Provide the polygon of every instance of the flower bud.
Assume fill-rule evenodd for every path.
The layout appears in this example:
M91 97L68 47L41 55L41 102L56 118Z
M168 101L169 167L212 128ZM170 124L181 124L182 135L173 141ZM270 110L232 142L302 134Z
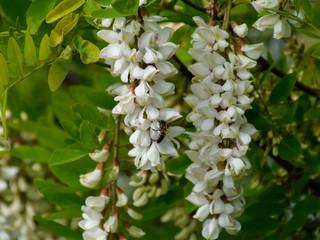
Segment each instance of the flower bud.
M84 186L88 188L95 188L101 179L102 175L102 171L97 169L93 171L86 174L80 175L80 183Z
M131 227L127 228L127 230L130 236L134 238L140 239L141 238L145 235L145 232L141 229L137 227L133 226L129 226Z
M119 166L114 166L111 172L110 173L110 179L113 180L117 180L119 175Z
M106 231L106 232L110 232L115 233L117 231L118 227L118 216L116 215L112 215L114 216L109 216L108 220L105 222L103 226Z
M97 150L93 153L89 153L89 155L91 158L93 160L97 162L105 162L107 159L109 155L109 151L104 149L102 150Z
M133 202L133 205L137 207L140 207L146 205L148 202L148 197L147 192L144 192L140 197Z
M248 33L248 28L246 24L244 23L235 27L234 28L233 30L239 37L244 38L245 38Z
M103 211L103 210L108 202L109 202L110 198L105 196L95 197L89 196L86 200L86 206L90 207L93 210L97 212L99 212Z
M122 192L118 194L117 192L117 194L118 200L116 204L117 207L125 207L123 206L127 205L128 201L128 197Z
M131 208L127 208L125 209L129 216L134 219L136 220L140 220L144 217L143 216L132 209Z
M148 180L151 185L156 183L158 181L159 177L159 173L157 170L156 172L152 172L149 178L149 180Z

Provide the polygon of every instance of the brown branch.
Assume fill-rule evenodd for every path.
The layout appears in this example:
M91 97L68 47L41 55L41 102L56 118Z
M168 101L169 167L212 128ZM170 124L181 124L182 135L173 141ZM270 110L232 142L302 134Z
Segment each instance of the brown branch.
M318 99L320 98L320 89L315 89L308 86L296 80L295 87L313 96ZM259 68L260 71L265 71L269 69L271 65L267 60L262 57L260 57L257 61ZM283 72L275 67L274 66L271 70L271 72L278 76L282 78L286 76L286 73Z
M181 0L181 1L190 6L200 11L205 12L207 11L207 8L201 7L195 4L188 0Z
M180 66L180 71L186 78L190 80L194 77L193 75L184 64L175 54L173 57L173 58Z

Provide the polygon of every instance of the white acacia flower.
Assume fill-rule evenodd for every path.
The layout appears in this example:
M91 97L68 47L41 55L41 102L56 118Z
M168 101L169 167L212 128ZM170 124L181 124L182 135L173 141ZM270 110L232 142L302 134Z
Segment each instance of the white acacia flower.
M118 217L116 216L109 216L108 220L103 224L103 226L107 233L112 232L110 233L115 233L118 229Z
M104 149L102 150L95 150L95 152L91 153L89 153L90 158L95 161L98 162L105 162L107 159L109 155L109 151Z
M217 219L213 218L212 219L208 219L204 222L202 232L202 236L207 239L213 240L218 238L219 236L220 231L220 227L219 227Z
M252 6L256 9L257 12L260 12L265 9L270 13L263 16L256 21L253 26L257 28L258 30L263 31L269 28L274 29L273 37L277 39L286 38L291 35L291 27L289 21L293 26L297 27L301 27L301 22L294 20L289 17L281 16L272 10L279 10L281 5L282 10L284 10L301 19L304 19L304 12L300 10L298 15L294 4L292 0L287 1L281 0L257 0L251 2Z
M99 169L95 169L95 170L86 174L80 175L80 183L84 186L90 188L95 188L100 181L102 176L102 171Z
M138 238L136 239L142 238L145 234L145 232L141 229L137 227L133 226L129 226L131 227L127 228L127 230L130 236L134 238Z
M236 26L233 30L239 37L244 38L248 33L248 27L244 22L243 24Z
M97 212L101 212L105 207L108 202L109 202L110 198L106 196L101 196L97 197L89 196L86 200L86 206Z

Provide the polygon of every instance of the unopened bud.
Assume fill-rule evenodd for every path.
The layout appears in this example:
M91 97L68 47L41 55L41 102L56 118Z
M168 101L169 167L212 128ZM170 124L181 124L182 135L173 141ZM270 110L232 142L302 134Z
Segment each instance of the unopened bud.
M149 191L148 192L148 197L151 198L154 196L156 191L158 187L154 185L155 186L151 186Z
M119 175L119 166L114 166L111 172L110 171L110 176L111 180L117 180Z
M133 187L138 187L144 185L147 179L147 173L146 173L143 171L140 172L136 174L132 177L132 181L129 182L129 185Z
M130 236L134 238L139 238L139 239L145 235L145 232L141 229L137 227L133 226L129 226L131 227L127 228L127 230Z
M103 211L103 210L108 202L109 202L110 198L105 196L95 197L90 196L86 199L85 204L86 202L86 206L90 207L91 209L97 212L99 212Z
M152 172L150 176L148 181L149 181L150 184L154 184L158 181L159 177L159 173L157 170L156 172Z
M246 24L244 23L242 24L237 26L233 28L233 30L239 37L244 38L245 38L248 33L248 28Z
M143 193L140 197L141 198L139 198L135 201L134 201L133 205L137 207L140 207L146 205L148 203L148 199L147 192Z
M123 206L127 205L128 201L128 198L123 192L119 194L117 193L118 200L116 204L117 207L125 207Z
M86 174L80 175L80 183L84 186L88 188L94 188L98 184L101 179L102 175L102 171L97 169L93 171Z
M115 233L117 231L118 227L118 218L117 214L115 215L109 216L108 220L105 222L103 226L106 231L106 232L110 232Z
M143 193L145 192L145 188L141 187L139 188L138 188L134 191L132 196L134 201L135 201L140 198Z
M187 238L189 235L189 230L188 228L184 228L175 236L175 240L182 240L187 239Z
M105 162L107 159L109 155L109 152L110 151L102 149L104 150L97 150L93 153L89 153L90 158L95 161L98 162Z
M143 216L132 209L131 208L127 208L125 209L129 216L134 219L136 220L140 220L144 217Z

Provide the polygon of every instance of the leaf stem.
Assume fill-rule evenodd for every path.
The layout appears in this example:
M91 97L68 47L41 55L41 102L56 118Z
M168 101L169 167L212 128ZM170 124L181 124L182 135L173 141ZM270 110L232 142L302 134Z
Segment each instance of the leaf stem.
M228 5L225 11L223 23L222 29L226 30L228 28L230 16L230 13L232 5L232 1L230 0L229 0Z

